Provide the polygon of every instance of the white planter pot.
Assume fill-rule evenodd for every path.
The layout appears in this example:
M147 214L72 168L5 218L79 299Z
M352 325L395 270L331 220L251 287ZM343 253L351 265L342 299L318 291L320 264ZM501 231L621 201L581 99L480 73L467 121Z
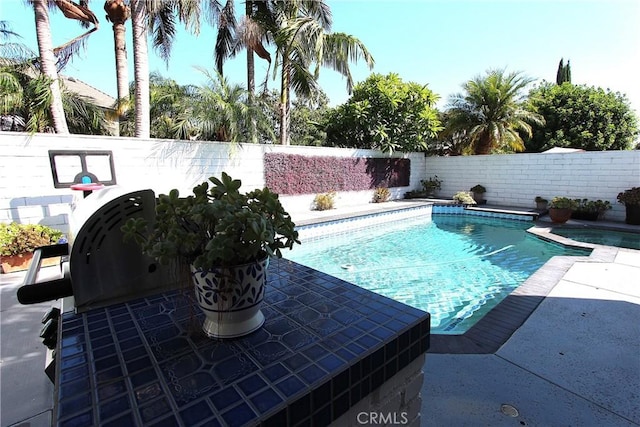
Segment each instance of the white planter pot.
M207 270L197 269L191 266L192 277L195 287L196 299L206 318L203 324L203 330L208 337L215 338L234 338L248 334L258 329L263 325L265 319L260 309L264 296L269 258L267 257L260 261L227 268L214 268Z

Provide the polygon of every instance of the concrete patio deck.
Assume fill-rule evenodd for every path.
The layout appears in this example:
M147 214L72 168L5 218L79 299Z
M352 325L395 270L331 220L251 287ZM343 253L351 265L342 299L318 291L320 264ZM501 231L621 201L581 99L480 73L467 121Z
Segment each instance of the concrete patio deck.
M422 391L422 426L518 426L582 425L589 426L640 426L640 251L601 246L590 258L581 257L563 272L560 279L524 323L494 354L428 354L424 370L425 380ZM1 328L0 371L0 427L50 426L53 402L51 385L43 372L45 348L38 338L41 317L53 303L23 306L16 301L15 293L22 280L22 272L0 276L0 324ZM292 214L297 223L314 221L314 216L328 219L396 207L396 202L380 206L372 205L362 208L352 208L301 215ZM625 228L638 232L640 228L614 223L615 228ZM55 268L47 268L43 274L55 275ZM545 217L537 222L545 226Z

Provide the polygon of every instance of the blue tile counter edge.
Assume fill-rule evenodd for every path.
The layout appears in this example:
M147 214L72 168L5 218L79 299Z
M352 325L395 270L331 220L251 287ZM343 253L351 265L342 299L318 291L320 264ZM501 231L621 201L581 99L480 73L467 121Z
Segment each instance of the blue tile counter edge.
M193 286L80 314L64 313L60 325L56 362L54 425L149 425L178 426L255 425L274 426L304 424L325 425L333 421L428 349L430 342L430 319L429 314L291 261L274 259L271 263L263 312L267 321L261 329L242 338L222 341L207 338L201 330L203 316L193 301Z

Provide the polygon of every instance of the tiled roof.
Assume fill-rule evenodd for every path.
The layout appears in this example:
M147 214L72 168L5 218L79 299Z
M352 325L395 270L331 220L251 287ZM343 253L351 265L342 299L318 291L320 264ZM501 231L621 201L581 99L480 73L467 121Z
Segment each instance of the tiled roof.
M67 89L77 94L90 99L94 103L100 107L107 109L112 109L116 101L116 99L109 95L73 77L61 75L60 77L62 78Z

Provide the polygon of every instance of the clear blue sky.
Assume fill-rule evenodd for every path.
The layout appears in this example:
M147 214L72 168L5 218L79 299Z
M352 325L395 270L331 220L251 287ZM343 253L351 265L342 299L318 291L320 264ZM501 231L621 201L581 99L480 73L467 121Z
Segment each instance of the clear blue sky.
M636 112L640 114L640 0L337 0L329 0L334 20L333 31L347 32L361 39L375 58L376 64L373 72L383 73L396 72L405 80L425 84L442 98L438 107L443 107L450 95L460 91L461 84L491 68L505 68L509 71L521 71L538 80L554 81L559 59L571 60L572 83L599 86L626 94ZM90 0L90 6L100 20L100 30L90 36L86 50L63 70L65 74L76 77L113 96L116 94L115 65L111 24L104 19L103 0ZM181 30L175 44L168 68L154 53L150 53L150 69L183 84L200 84L205 79L192 66L214 69L213 52L215 31L204 24L198 39ZM23 38L23 42L35 49L36 45L33 11L25 6L23 0L0 0L0 20L6 20ZM320 83L334 106L349 99L344 79L332 70L322 69ZM65 19L59 11L50 13L54 45L58 45L83 32L80 26ZM225 64L225 75L234 82L245 84L245 58L243 53L240 58ZM352 65L352 71L355 81L363 81L371 73L365 65ZM131 49L131 29L128 25L130 79L133 78L133 53ZM258 81L263 78L267 63L257 58ZM278 83L270 78L268 87L277 89ZM236 11L243 11L243 3L237 1Z

